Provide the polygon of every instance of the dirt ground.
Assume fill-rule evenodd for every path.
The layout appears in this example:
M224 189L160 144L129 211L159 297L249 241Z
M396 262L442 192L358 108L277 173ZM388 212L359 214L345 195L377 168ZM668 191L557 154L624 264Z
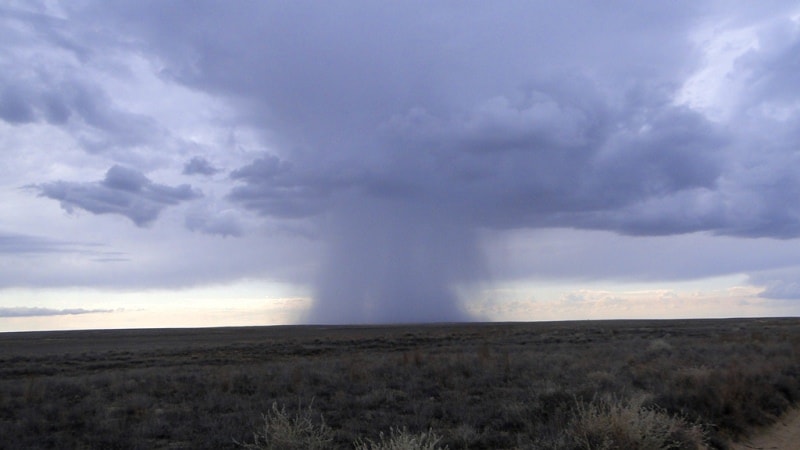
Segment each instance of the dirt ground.
M795 409L784 416L774 425L764 429L756 433L750 438L731 446L731 450L750 450L754 449L763 450L794 450L800 448L800 409Z

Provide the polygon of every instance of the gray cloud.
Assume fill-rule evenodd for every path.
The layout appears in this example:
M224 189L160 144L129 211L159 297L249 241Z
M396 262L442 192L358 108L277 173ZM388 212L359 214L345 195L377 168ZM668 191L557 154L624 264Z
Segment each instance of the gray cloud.
M0 317L5 318L27 317L46 316L77 315L113 312L115 310L107 309L90 309L76 308L58 309L35 307L0 307Z
M113 260L118 261L127 260L124 253L112 250L101 243L66 241L25 234L0 232L0 255L36 255L59 254L75 254L87 256L95 260Z
M213 175L221 171L212 165L209 161L204 158L199 156L195 156L185 164L182 173L185 175L192 175L197 174L209 176Z
M215 214L208 211L194 211L187 214L185 220L186 227L190 230L212 235L238 237L243 234L243 227L233 211L224 211Z
M102 153L124 151L134 146L154 143L165 133L151 118L119 109L102 89L89 85L84 81L67 78L55 83L48 79L28 80L16 80L11 77L0 75L0 81L8 86L0 95L0 119L12 124L33 123L45 122L53 125L66 127L87 152Z
M69 251L71 244L60 242L45 238L14 233L0 233L0 254L51 253Z
M800 283L793 280L770 280L765 286L765 290L758 295L763 298L780 299L791 299L793 300L800 299Z
M118 76L131 76L108 55L118 54L119 43L110 30L83 26L44 13L24 11L19 7L11 6L0 11L0 39L15 46L0 63L0 119L13 125L29 123L45 123L63 128L87 151L93 153L128 153L133 147L156 143L166 132L151 118L127 109L119 103L91 77L99 70L109 71Z
M234 187L228 197L235 202L266 216L273 216L281 218L300 218L315 215L323 210L328 196L343 183L350 183L347 179L337 180L338 176L325 173L300 173L290 164L273 155L266 155L249 164L232 172L230 178L243 184Z
M467 223L499 227L566 226L607 229L634 234L666 234L718 228L725 220L705 211L671 226L660 219L674 219L672 212L660 218L641 219L635 212L646 204L674 196L686 197L705 189L715 190L723 169L722 153L731 139L699 113L672 104L681 71L692 63L689 41L652 40L662 49L639 47L622 34L607 36L591 45L536 15L545 12L580 20L568 12L536 6L486 11L472 4L464 14L432 7L426 17L445 12L456 16L446 23L423 21L404 7L387 14L370 8L335 8L344 21L330 20L324 8L260 6L257 10L226 10L223 20L207 29L216 46L186 34L211 5L201 6L176 28L172 10L144 7L123 7L132 29L171 45L156 47L171 62L166 71L177 81L221 94L257 99L248 104L254 120L266 121L279 137L295 147L279 159L269 155L231 173L239 185L232 190L229 199L267 216L296 218L316 215L336 204L336 197L355 190L369 197L431 197ZM503 37L521 43L511 53L491 40L477 44L487 49L476 61L469 32L478 9ZM662 10L664 22L619 23L655 35L688 26L689 7L680 13ZM264 25L261 21L280 16L284 25L302 17L303 44L292 38L294 27ZM542 29L574 53L535 45ZM428 45L420 47L404 36L424 36ZM218 24L233 22L242 33L232 34ZM256 48L238 45L243 36L261 36L248 43ZM178 42L181 54L202 55L189 61L176 52ZM242 70L219 70L235 62ZM601 32L593 24L582 32ZM597 56L615 54L613 61ZM352 29L363 20L364 28Z
M145 226L153 222L165 207L201 197L201 193L195 190L189 185L170 186L154 183L143 174L133 169L115 165L108 170L103 181L95 182L75 182L59 181L44 183L34 186L39 191L41 196L57 200L66 211L72 212L74 208L79 208L95 214L117 214L127 217L138 226Z
M761 286L765 289L759 295L764 298L777 299L789 299L793 300L800 299L800 269L796 266L755 272L749 275L749 281L756 286Z
M19 90L12 87L7 87L0 94L0 118L11 123L26 123L34 120L34 111Z
M614 108L610 101L591 91L577 101L536 90L524 92L516 102L499 96L465 111L453 112L449 117L437 117L419 108L392 118L376 131L381 158L371 159L371 152L366 152L365 160L303 166L268 155L232 173L232 178L243 184L233 189L229 198L268 217L302 217L317 214L336 206L339 197L353 194L375 199L433 202L461 223L500 228L562 226L612 230L628 234L659 235L714 229L725 223L724 211L686 209L682 216L673 210L695 205L703 192L715 192L723 170L722 152L730 143L717 126L688 109L656 104L648 115L631 105ZM654 203L659 207L643 211Z

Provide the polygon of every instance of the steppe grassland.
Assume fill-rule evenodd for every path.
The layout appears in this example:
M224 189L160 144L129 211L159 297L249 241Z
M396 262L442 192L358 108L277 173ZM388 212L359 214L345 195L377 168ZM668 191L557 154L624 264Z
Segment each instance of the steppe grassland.
M306 413L315 426L325 426L328 448L353 448L401 431L408 437L430 432L439 438L436 445L452 449L607 448L723 448L752 429L770 423L800 399L800 319L739 319L731 320L574 322L499 324L456 324L368 327L286 327L26 333L0 334L0 448L188 448L236 448L257 443L254 434L265 430L264 415L280 407L290 418Z

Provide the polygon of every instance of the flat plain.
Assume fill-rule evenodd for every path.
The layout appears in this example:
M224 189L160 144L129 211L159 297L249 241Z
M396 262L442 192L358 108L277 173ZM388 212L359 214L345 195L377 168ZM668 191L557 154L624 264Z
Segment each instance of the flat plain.
M329 448L353 448L355 442L403 429L409 433L433 432L441 438L439 445L456 449L727 448L759 428L774 423L800 401L800 318L642 321L606 321L355 326L299 326L0 333L0 449L78 448L91 449L223 449L254 441L254 433L264 428L264 415L277 405L290 413L306 414L330 433Z

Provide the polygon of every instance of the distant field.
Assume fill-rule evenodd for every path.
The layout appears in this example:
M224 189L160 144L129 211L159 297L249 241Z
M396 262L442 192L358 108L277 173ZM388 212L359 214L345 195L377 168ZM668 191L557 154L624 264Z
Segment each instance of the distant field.
M0 448L183 449L223 449L253 441L253 432L263 428L262 414L270 411L274 402L291 412L308 411L330 431L331 448L352 448L356 439L377 439L379 433L405 427L410 434L431 430L441 437L440 445L453 449L628 448L654 434L662 433L677 448L723 448L757 426L769 424L800 399L800 319L736 319L728 320L614 321L386 326L304 326L196 329L0 333Z

